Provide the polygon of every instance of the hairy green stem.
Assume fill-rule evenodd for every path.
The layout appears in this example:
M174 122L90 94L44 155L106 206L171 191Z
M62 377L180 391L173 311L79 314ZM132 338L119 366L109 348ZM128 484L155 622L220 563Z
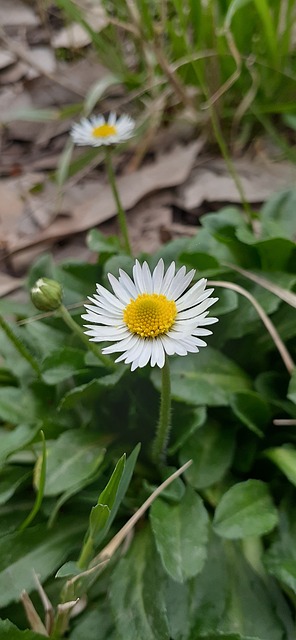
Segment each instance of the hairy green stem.
M0 316L0 326L14 346L24 359L26 359L33 369L39 377L41 374L40 368L37 361L28 350L23 343L17 336L1 315Z
M130 244L127 224L125 211L122 206L119 194L116 183L115 173L114 173L111 155L111 151L107 149L105 155L106 164L109 182L112 190L117 209L117 215L120 228L124 243L124 247L128 255L132 256L131 246Z
M104 366L110 369L115 370L116 366L112 359L102 354L100 349L96 345L95 343L91 342L83 330L73 319L68 311L64 305L61 305L58 310L60 314L64 321L67 325L81 340L88 348L101 362Z
M152 452L153 459L155 463L164 464L166 452L171 426L171 386L169 362L167 356L162 371L162 384L161 397L159 421L157 427L156 435L153 443Z

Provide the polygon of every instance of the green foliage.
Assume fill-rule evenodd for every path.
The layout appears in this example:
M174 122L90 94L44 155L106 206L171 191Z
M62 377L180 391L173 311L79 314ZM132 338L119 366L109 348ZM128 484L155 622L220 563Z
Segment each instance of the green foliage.
M0 638L35 640L41 636L30 630L19 602L25 589L45 623L33 571L37 574L54 607L56 640L69 636L70 640L105 640L211 640L295 640L296 553L295 486L296 482L295 379L290 360L296 358L295 341L296 332L294 298L290 296L296 282L293 242L296 230L293 192L273 198L263 209L261 229L255 235L238 210L231 208L204 217L197 237L168 244L148 260L153 267L159 258L198 268L198 275L221 280L214 288L220 300L217 310L219 321L208 340L209 346L185 357L171 356L172 392L172 429L165 466L155 467L150 453L159 411L160 372L148 367L132 372L123 363L109 369L64 322L59 312L32 322L30 305L9 307L0 301L2 315L31 320L13 329L14 338L21 339L26 349L20 352L0 329L0 349L3 359L0 380L0 604L3 609ZM68 262L56 266L45 256L34 265L29 280L50 276L62 281L66 303L80 303L94 292L95 282L106 284L106 273L131 266L131 259L121 255L116 238L107 239L93 229L88 238L89 245L99 253L96 265ZM189 460L193 463L152 504L149 515L144 511L134 527L127 524L155 488L178 467ZM272 321L285 343L282 353L249 299L223 286L225 279L230 287L240 287L261 305L263 319ZM86 606L79 616L65 614L78 596ZM72 320L82 326L81 310L73 312ZM37 365L37 370L27 358L27 350ZM278 250L273 269L272 254ZM42 429L46 443L39 438ZM123 544L118 553L119 538Z
M164 5L150 0L136 0L131 4L120 0L115 3L103 0L106 23L99 33L95 32L82 11L73 0L55 0L66 19L79 23L89 36L99 59L110 71L106 78L95 83L84 100L83 111L86 116L104 93L116 82L122 82L128 91L133 91L140 102L144 126L149 126L150 119L155 127L155 112L159 122L173 117L182 109L190 107L192 113L196 112L196 122L202 127L210 126L222 152L228 151L225 141L238 142L231 139L239 130L242 143L252 139L252 133L265 129L274 136L283 148L289 149L289 135L274 133L272 118L281 115L289 129L295 131L295 82L293 37L294 1L287 0L283 9L281 0L232 0L205 2L201 0L171 0ZM226 133L224 142L222 132Z

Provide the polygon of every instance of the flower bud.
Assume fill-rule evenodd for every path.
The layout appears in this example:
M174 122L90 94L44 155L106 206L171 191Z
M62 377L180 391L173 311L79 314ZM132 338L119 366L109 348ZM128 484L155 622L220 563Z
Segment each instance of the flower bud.
M43 278L39 278L31 290L31 299L36 308L42 311L52 311L57 310L60 306L62 302L62 289L61 285L57 282L51 279L45 277Z

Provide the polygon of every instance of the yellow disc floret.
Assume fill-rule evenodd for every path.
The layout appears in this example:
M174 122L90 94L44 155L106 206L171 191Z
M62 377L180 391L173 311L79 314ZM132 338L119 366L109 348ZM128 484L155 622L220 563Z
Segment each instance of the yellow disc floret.
M153 338L163 334L170 330L175 320L177 314L177 310L175 302L167 299L165 295L159 294L148 294L144 293L139 295L136 299L131 301L124 310L124 321L131 332L136 334L143 338Z
M93 136L99 138L104 138L115 135L117 134L117 130L115 126L106 123L104 124L93 128L92 133Z

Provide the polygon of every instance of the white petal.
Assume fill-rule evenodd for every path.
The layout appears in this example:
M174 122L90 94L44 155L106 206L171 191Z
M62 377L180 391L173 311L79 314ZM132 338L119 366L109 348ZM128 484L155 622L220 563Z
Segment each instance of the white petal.
M160 293L163 281L164 269L164 264L163 259L160 259L153 272L152 276L153 288L153 292L157 294L159 294Z
M145 289L145 293L151 294L153 291L152 278L150 270L148 265L146 261L145 261L142 266L142 277Z
M146 340L145 342L144 340L144 346L142 350L141 354L138 359L138 368L142 368L147 365L152 353L151 345L151 341L150 340Z
M130 296L128 292L126 290L111 273L108 273L108 278L111 285L113 289L114 293L125 305L129 303L130 301Z
M198 331L198 327L202 326L209 325L213 324L219 321L219 319L215 317L205 317L201 318L198 318L198 324L197 329ZM194 330L193 335L195 335L195 332ZM196 334L197 336L198 334L198 333Z
M102 351L103 354L107 354L126 351L128 349L133 347L137 339L136 335L134 334L129 334L129 335L126 339L120 340L117 344L108 346L109 347L104 347Z
M203 278L193 285L194 286L180 298L176 302L178 310L182 310L187 308L198 301L199 296L200 296L205 288L207 280Z
M163 368L163 367L165 363L165 352L162 344L161 341L159 341L158 346L157 361L156 363L159 368Z
M142 269L140 264L137 259L136 262L133 268L133 273L134 281L137 291L138 295L139 294L145 293L144 280L143 282Z
M84 314L81 317L82 319L96 324L101 324L109 326L117 326L115 327L122 326L121 321L117 318L111 318L107 316L100 315L96 313L88 312L90 313Z
M190 270L186 276L186 269L182 267L178 272L172 282L167 293L167 297L170 299L176 300L180 297L183 292L189 285L193 278L195 274L195 270Z
M97 284L97 290L100 295L101 296L108 302L117 308L121 309L122 311L125 307L125 306L116 296L112 294L106 289L101 285Z
M167 271L163 279L162 285L161 287L160 294L165 295L170 286L174 276L175 272L175 262L172 262Z
M219 298L211 298L203 301L202 303L190 308L185 311L178 313L178 319L183 320L181 319L196 318L201 314L208 308L214 304L218 299Z
M120 284L125 287L125 288L133 299L137 298L138 293L135 285L131 278L128 275L128 274L121 269L119 269L120 276L119 279Z
M151 366L154 367L157 363L159 348L160 339L158 338L154 338L151 342Z

